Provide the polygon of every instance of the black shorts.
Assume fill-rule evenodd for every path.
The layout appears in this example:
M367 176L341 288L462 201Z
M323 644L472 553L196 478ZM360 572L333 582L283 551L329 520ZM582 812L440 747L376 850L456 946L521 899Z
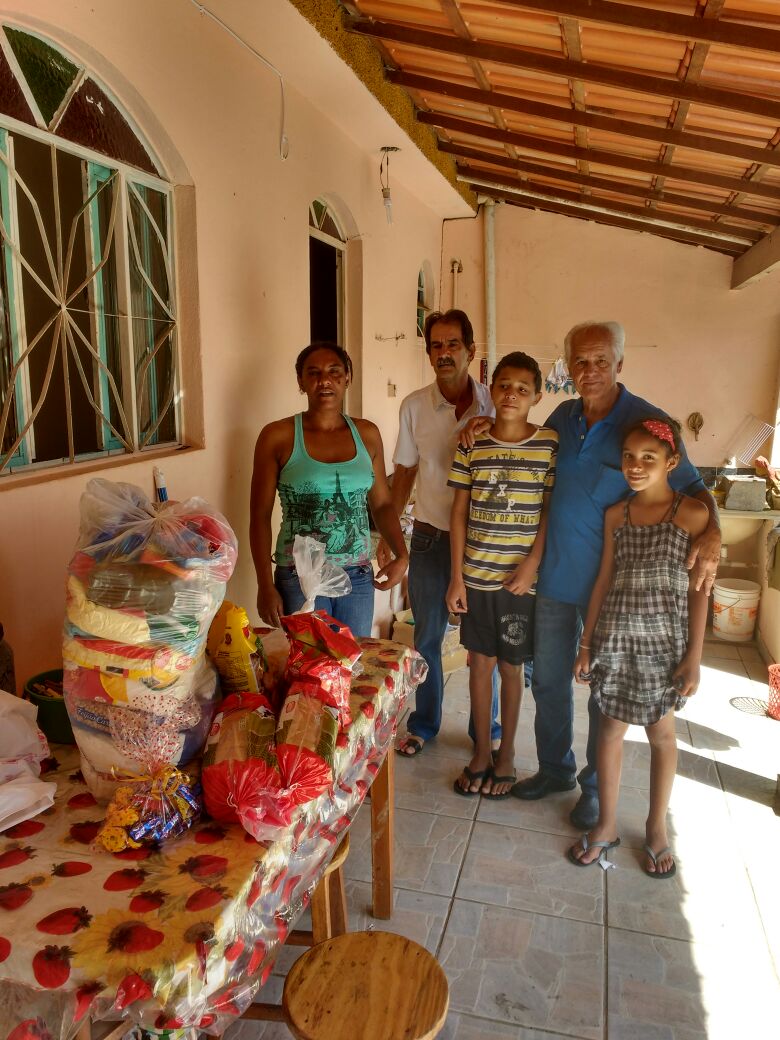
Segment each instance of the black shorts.
M527 594L517 596L505 589L493 590L478 590L467 587L467 598L468 612L462 615L460 641L467 650L517 666L533 656L533 640L535 595Z

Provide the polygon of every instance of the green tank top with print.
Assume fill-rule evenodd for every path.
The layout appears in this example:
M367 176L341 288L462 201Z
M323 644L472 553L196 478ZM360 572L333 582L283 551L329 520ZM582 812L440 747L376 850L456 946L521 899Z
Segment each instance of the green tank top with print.
M292 549L295 534L310 536L325 544L327 557L340 566L354 566L368 563L370 559L370 534L366 497L374 482L372 461L352 420L344 415L355 444L356 452L353 458L345 462L325 463L313 459L306 451L301 413L294 415L295 430L292 454L280 473L278 489L282 507L282 521L276 545L275 560L279 566L293 566Z

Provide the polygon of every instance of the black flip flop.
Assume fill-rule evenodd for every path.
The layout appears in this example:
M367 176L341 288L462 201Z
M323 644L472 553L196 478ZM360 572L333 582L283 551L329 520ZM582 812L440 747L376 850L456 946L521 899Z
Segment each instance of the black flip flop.
M480 781L484 781L492 772L491 768L480 771L473 771L467 766L462 769L461 777L465 775L470 784ZM481 794L481 790L473 791L467 788L465 789L460 786L457 778L453 783L453 788L456 794L466 797L475 797Z
M413 758L420 754L424 749L425 742L420 738L411 733L404 737L399 746L395 749L396 753L406 758ZM410 746L414 749L409 752L403 749Z

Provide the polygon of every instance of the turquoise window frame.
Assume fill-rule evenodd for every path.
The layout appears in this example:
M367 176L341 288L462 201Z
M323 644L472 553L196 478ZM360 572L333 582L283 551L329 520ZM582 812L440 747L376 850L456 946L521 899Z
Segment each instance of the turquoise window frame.
M155 426L158 419L158 392L156 368L156 359L147 368L150 425ZM151 234L148 217L142 209L141 232L139 247L142 262L147 272L150 272L151 246ZM146 329L146 350L151 353L154 349L155 329L153 320L147 320ZM154 311L154 296L147 285L144 290L146 312L150 319ZM145 185L132 181L132 187L148 207L147 189ZM156 430L148 442L147 446L159 444L159 430ZM140 401L144 389L135 384L136 402ZM128 196L128 220L133 219ZM141 433L140 426L137 434L140 439Z
M7 242L3 242L3 259L7 292L8 297L7 301L8 323L11 345L11 360L12 366L18 363L20 355L20 334L16 305L13 251ZM7 227L10 223L10 180L7 165L0 162L0 207ZM25 416L23 400L23 380L21 369L17 374L15 381L14 406L18 430L23 430L25 423ZM8 466L9 470L29 465L26 436L10 459ZM0 126L0 149L8 156L8 132Z
M97 193L100 186L116 176L116 171L92 162L87 162L88 182L88 196L91 200L89 205L90 237L93 264L97 266L102 259L100 218ZM93 285L99 355L104 366L108 367L108 356L105 305L103 286L103 268L93 280ZM99 368L100 403L103 416L110 416L110 389L107 373L103 368ZM103 419L103 451L125 451L122 443L112 433L110 424Z

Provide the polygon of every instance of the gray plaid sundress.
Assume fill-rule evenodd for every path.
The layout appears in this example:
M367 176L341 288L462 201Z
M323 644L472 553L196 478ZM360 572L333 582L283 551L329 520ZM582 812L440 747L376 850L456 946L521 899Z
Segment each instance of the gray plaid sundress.
M610 717L627 723L646 726L657 722L672 709L680 710L686 703L672 684L672 674L686 652L688 637L688 574L686 562L691 542L689 534L673 522L682 497L678 494L665 518L658 524L638 526L631 523L628 499L625 504L623 525L614 531L615 569L612 584L602 608L593 638L591 691L602 712Z

